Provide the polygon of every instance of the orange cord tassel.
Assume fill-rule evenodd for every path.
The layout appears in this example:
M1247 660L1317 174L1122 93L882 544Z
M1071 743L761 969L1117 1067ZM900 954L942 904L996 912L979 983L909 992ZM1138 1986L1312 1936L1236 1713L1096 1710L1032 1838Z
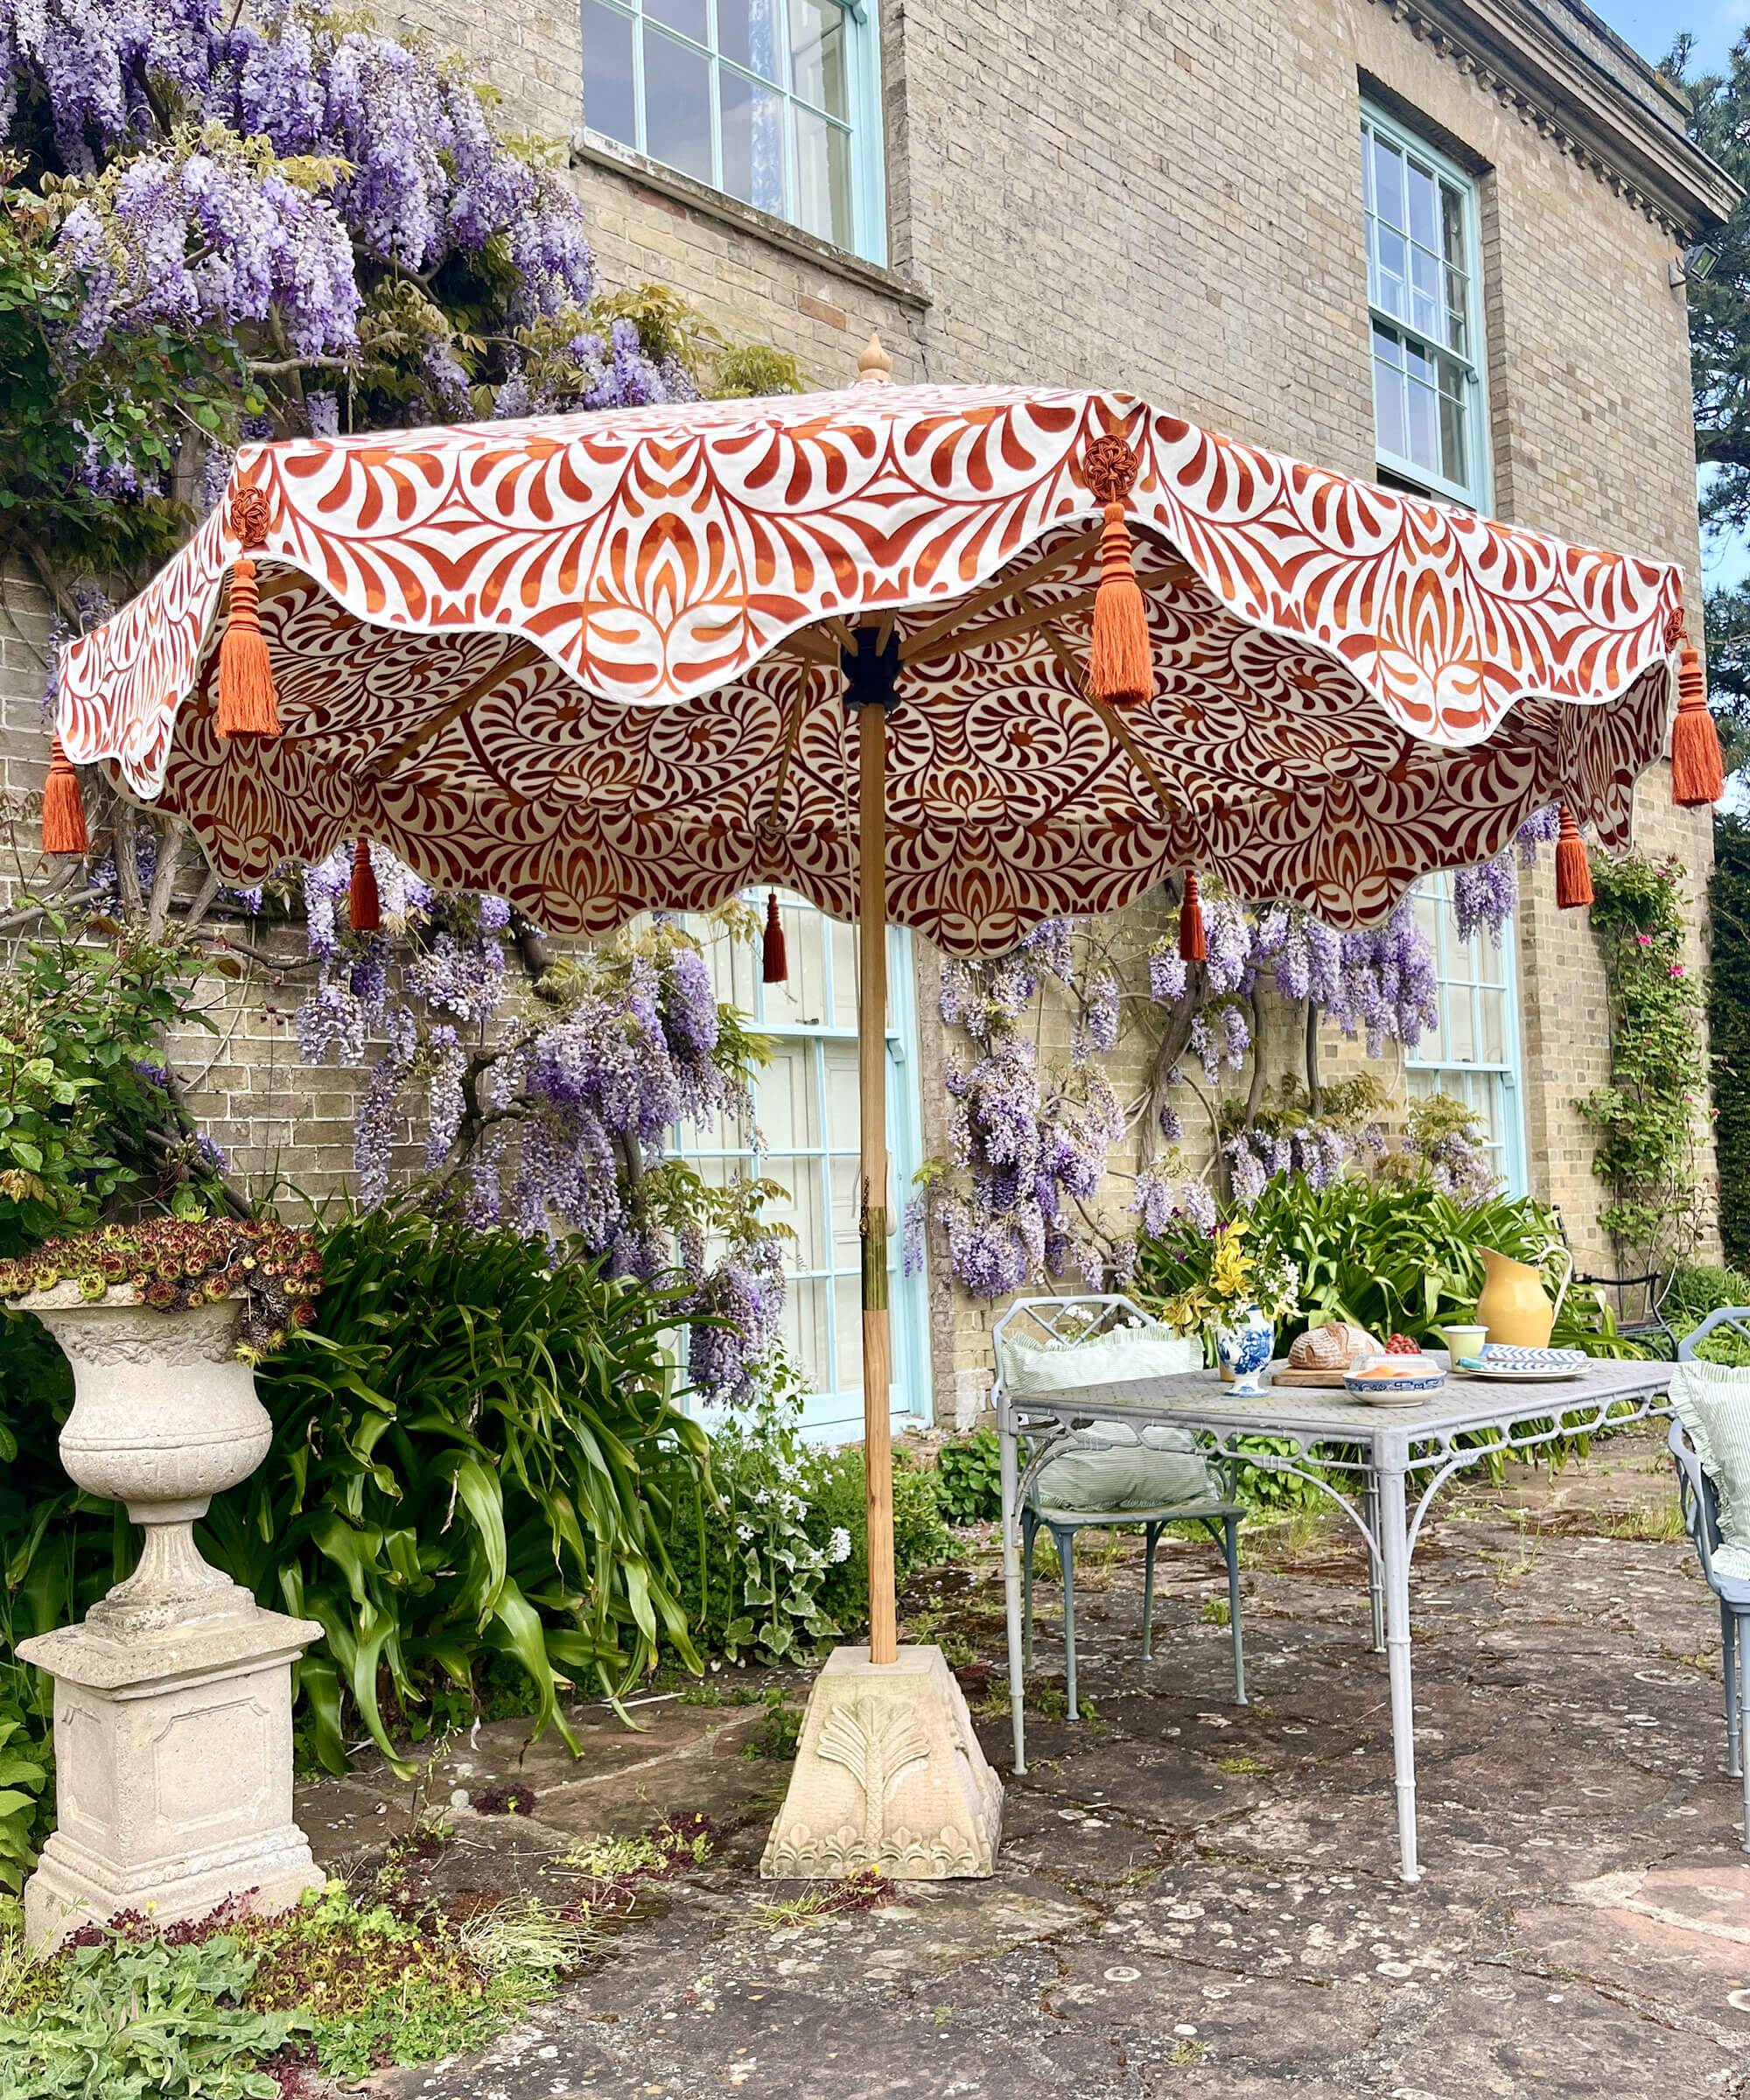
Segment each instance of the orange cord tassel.
M1570 808L1564 802L1559 808L1559 832L1556 852L1556 892L1558 907L1565 909L1589 906L1594 901L1587 851Z
M777 892L774 890L768 892L768 906L762 945L762 982L768 985L784 984L788 979L786 937L780 917Z
M254 563L246 556L238 559L232 571L229 614L219 660L216 732L220 737L246 736L276 737L281 733L268 648L260 626L258 593Z
M360 934L379 931L382 924L380 896L368 844L362 836L356 843L354 866L349 892L349 920L353 931Z
M1196 871L1193 869L1186 872L1180 906L1179 936L1179 950L1181 959L1189 962L1201 962L1207 959L1206 935Z
M1135 575L1123 501L1115 500L1105 503L1101 575L1095 601L1088 670L1088 690L1095 697L1114 704L1152 701L1156 690L1146 610Z
M47 855L81 855L88 851L88 834L79 780L58 734L52 738L50 766L45 788L42 822L42 850Z
M1673 798L1680 807L1698 807L1718 802L1724 792L1724 776L1718 735L1707 705L1705 678L1698 651L1687 644L1681 652L1679 675L1679 704L1672 735L1671 757Z

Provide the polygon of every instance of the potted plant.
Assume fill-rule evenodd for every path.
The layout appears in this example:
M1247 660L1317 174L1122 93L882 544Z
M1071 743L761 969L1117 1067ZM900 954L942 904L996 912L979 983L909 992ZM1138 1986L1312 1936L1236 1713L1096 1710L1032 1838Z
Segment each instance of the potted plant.
M1262 1374L1272 1357L1277 1324L1298 1311L1297 1271L1270 1236L1256 1232L1245 1219L1236 1219L1176 1250L1184 1283L1160 1307L1162 1320L1181 1334L1200 1334L1212 1339L1222 1374L1236 1395L1253 1396L1263 1392Z

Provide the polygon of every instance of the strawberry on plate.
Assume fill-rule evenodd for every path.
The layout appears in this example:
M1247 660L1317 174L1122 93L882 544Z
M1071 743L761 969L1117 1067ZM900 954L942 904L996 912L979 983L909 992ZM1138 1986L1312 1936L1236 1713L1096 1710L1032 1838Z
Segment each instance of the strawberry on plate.
M1418 1355L1421 1354L1420 1346L1415 1341L1401 1333L1393 1333L1383 1345L1388 1354Z

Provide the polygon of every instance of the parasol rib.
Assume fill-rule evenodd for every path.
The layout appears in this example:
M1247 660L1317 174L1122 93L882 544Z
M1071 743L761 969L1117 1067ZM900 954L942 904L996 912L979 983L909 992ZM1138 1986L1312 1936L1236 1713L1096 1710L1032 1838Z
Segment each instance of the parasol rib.
M504 650L495 663L438 713L366 762L360 771L364 778L380 779L390 775L410 757L486 698L501 680L543 659L544 652L534 641L518 641Z
M1145 753L1120 715L1110 704L1088 691L1085 669L1055 631L1049 617L1038 620L1039 630L1058 659L1076 682L1079 690L1159 802L1164 812L1171 820L1186 814L1172 795L1153 762Z

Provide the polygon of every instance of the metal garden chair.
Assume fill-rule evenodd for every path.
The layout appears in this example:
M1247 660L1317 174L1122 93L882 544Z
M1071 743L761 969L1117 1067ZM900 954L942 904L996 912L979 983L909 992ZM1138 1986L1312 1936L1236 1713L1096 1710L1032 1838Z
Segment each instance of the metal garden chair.
M1750 1852L1750 1767L1744 1756L1744 1621L1750 1617L1750 1580L1728 1575L1714 1567L1713 1556L1722 1544L1717 1494L1682 1421L1672 1420L1667 1440L1677 1470L1679 1498L1686 1530L1695 1543L1705 1580L1718 1601L1721 1626L1729 1774L1743 1780L1746 1818L1744 1849ZM1750 1342L1750 1307L1732 1307L1715 1310L1677 1346L1677 1361L1693 1360L1698 1344L1718 1327L1727 1326Z
M1244 1509L1236 1498L1231 1466L1223 1460L1206 1456L1205 1466L1218 1491L1212 1494L1145 1508L1074 1509L1040 1504L1038 1477L1024 1466L1026 1487L1020 1514L1023 1572L1024 1669L1031 1670L1033 1659L1033 1564L1036 1536L1041 1529L1049 1532L1057 1552L1062 1577L1068 1720L1078 1718L1073 1554L1075 1533L1084 1528L1138 1526L1144 1530L1145 1555L1141 1658L1151 1662L1156 1553L1160 1535L1170 1523L1195 1522L1208 1532L1222 1550L1227 1568L1230 1634L1236 1704L1247 1704L1237 1555L1238 1524ZM1110 1338L1123 1326L1140 1326L1165 1335L1168 1332L1129 1300L1117 1296L1085 1296L1019 1299L1005 1312L994 1331L998 1387L1007 1393L1012 1406L1024 1408L1028 1395L1012 1392L1005 1383L1005 1346L1016 1328L1030 1328L1036 1338L1074 1347ZM1058 1424L1049 1424L1032 1434L1019 1432L1031 1459L1049 1449L1059 1437ZM1050 1396L1060 1401L1070 1385Z

